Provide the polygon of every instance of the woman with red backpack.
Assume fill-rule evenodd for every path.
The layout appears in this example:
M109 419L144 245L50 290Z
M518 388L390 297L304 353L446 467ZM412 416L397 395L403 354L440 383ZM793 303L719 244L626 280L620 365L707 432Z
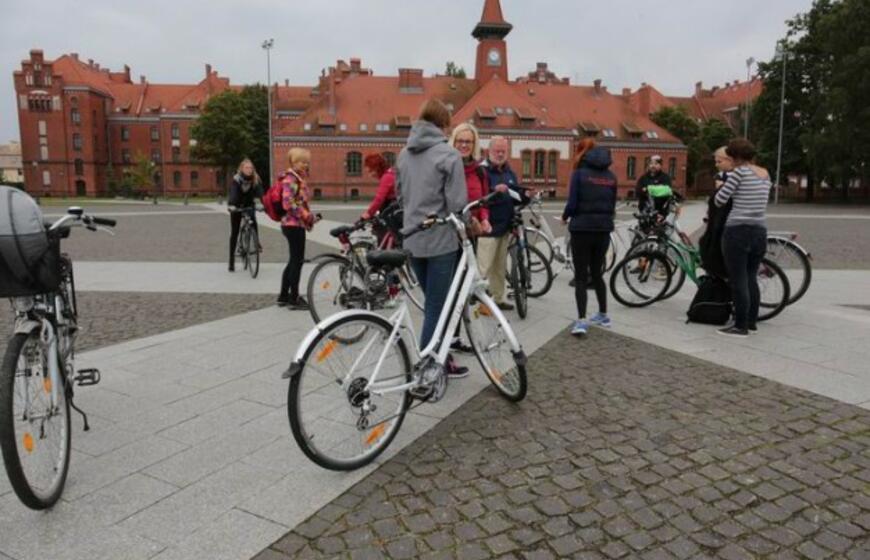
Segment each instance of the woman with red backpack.
M281 187L281 206L283 213L281 220L281 231L288 243L289 253L289 260L283 272L280 290L276 305L283 307L287 306L295 310L308 310L308 303L299 293L299 286L305 254L306 231L311 231L316 220L309 207L311 196L307 182L310 163L310 151L300 148L293 148L287 152L290 166L280 183Z

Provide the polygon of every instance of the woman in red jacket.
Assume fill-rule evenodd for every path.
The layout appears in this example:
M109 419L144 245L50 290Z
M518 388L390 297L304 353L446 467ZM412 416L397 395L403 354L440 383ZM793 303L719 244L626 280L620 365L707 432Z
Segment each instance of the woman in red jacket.
M375 197L367 209L361 216L362 220L367 220L396 200L395 189L395 169L391 168L383 156L379 154L369 154L364 161L365 168L371 177L379 180L379 185L377 189Z
M489 194L488 173L479 165L480 151L480 140L478 131L474 126L468 123L462 123L455 128L451 136L450 143L461 155L464 164L469 204ZM473 219L470 228L470 233L474 236L491 232L488 209L482 207L473 211Z

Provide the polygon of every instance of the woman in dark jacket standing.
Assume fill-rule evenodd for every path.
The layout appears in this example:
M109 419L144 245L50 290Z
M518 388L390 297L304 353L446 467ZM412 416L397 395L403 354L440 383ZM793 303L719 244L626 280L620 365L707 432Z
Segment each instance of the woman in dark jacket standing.
M240 164L230 187L228 198L228 208L233 211L230 215L231 227L228 270L234 273L235 255L242 216L239 211L248 211L253 219L253 225L256 231L257 227L255 210L257 201L261 201L264 194L262 183L251 160L245 158Z
M617 178L609 169L612 159L609 151L601 147L596 147L593 140L585 138L580 142L575 159L575 169L571 178L569 198L562 217L562 221L569 224L575 270L575 295L578 317L572 326L571 333L577 336L586 335L590 324L610 328L611 321L607 314L607 296L603 273L605 259L610 240L610 234L614 229L614 219L617 196ZM599 312L587 321L587 286L590 280L598 299Z

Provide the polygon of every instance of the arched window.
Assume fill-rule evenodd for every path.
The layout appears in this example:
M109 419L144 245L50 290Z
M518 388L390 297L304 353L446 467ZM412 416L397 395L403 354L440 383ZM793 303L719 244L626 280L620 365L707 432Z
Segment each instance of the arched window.
M532 153L528 150L524 150L521 155L522 163L522 177L525 179L529 179L531 176L531 169Z
M178 124L174 123L171 126L171 138L174 139L180 139L180 130Z
M190 177L191 187L194 188L198 188L199 186L199 174L197 171L193 171L190 173Z
M81 135L78 133L74 133L73 136L72 140L73 148L75 151L81 151L83 146L82 139Z
M160 141L159 140L159 131L158 127L154 126L153 126L151 127L150 128L150 137L152 142Z
M81 123L81 114L77 108L72 108L70 112L71 120L74 125L80 125Z
M84 163L82 159L78 158L74 160L74 164L75 174L78 175L84 175Z
M546 161L547 154L544 150L539 150L534 153L534 178L541 179L545 177L545 173Z
M627 162L626 175L628 179L636 179L637 175L637 171L636 166L637 164L637 160L635 156L628 156Z
M353 200L357 200L359 197L359 190L353 187L350 191L350 198Z
M677 159L674 157L670 157L669 162L668 173L671 179L676 179L677 169Z
M182 180L182 173L179 171L174 171L173 174L173 185L177 188L181 186Z
M559 151L551 151L548 155L548 170L547 174L550 181L557 181L558 171Z
M348 176L362 176L362 162L363 160L361 152L348 152L346 158L346 172Z

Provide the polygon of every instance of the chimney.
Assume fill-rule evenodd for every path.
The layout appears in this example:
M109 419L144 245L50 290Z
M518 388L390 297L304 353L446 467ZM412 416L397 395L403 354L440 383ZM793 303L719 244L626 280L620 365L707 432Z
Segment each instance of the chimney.
M651 111L651 95L650 88L646 87L646 83L638 92L638 113L645 117L650 115Z
M205 78L207 79L211 76L212 72L212 67L209 63L205 63Z
M595 79L593 83L594 85L594 89L596 94L600 94L601 92L601 88L602 80L600 79Z
M289 87L289 79L285 79L284 81L284 85L285 87Z
M351 72L355 74L356 74L360 73L361 69L361 59L359 58L351 58L350 60Z
M622 96L627 98L631 96L632 91L631 88L623 88L622 91Z
M125 64L124 69L125 81L129 83L131 82L130 70L131 70L129 66Z
M423 69L399 68L399 84L400 92L405 93L423 93Z
M695 96L697 97L701 97L703 89L703 83L702 81L698 81L695 85Z
M335 73L330 71L329 80L329 89L328 93L329 107L329 114L335 116L337 111L336 102L336 86Z
M94 62L93 59L88 59L88 65L89 67L93 67L94 66Z
M140 84L144 85L146 82L146 78L144 75L140 75L139 79L140 83Z
M79 56L78 53L72 52L74 53L70 53L70 57L74 60L77 61L79 60Z
M42 63L44 55L42 49L31 49L29 55L30 53L30 58L32 62L37 63Z
M641 88L646 88L648 84L646 82L642 82L641 84Z

